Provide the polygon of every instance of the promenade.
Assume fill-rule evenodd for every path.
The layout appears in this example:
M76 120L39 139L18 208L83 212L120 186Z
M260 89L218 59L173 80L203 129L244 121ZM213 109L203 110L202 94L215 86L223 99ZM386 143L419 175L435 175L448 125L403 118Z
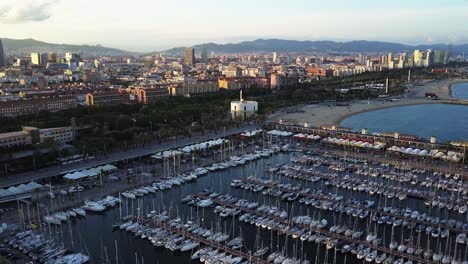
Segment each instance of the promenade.
M250 125L236 128L228 129L225 131L221 130L216 133L211 132L204 135L200 135L189 138L183 138L173 142L166 142L159 144L154 144L150 146L140 148L130 149L126 151L116 152L103 156L96 157L92 159L65 165L59 165L22 173L9 175L0 179L0 188L6 188L28 182L44 179L62 174L69 171L86 169L120 161L132 159L153 154L158 152L180 147L205 141L216 138L237 134L247 130L254 129L258 127Z

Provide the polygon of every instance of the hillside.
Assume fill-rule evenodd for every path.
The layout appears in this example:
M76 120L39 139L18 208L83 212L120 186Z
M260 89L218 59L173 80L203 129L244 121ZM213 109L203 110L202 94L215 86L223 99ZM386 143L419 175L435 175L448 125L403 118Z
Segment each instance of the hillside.
M300 53L309 52L314 52L318 53L323 52L340 53L361 52L365 53L404 52L404 51L411 52L415 49L434 49L446 50L448 45L442 44L412 46L397 43L373 41L366 41L362 40L358 41L341 42L329 41L305 41L274 39L258 39L251 41L245 41L237 43L218 44L214 43L206 43L193 46L198 54L205 48L208 52L212 51L219 54L241 53L252 52L296 52ZM116 56L134 54L134 53L119 49L100 46L61 44L56 44L44 42L32 39L16 39L2 38L3 45L5 49L7 56L16 55L28 55L32 52L53 52L63 54L66 52L75 52L87 56L101 55L102 56ZM453 45L453 51L455 54L468 53L468 44ZM161 52L166 54L179 55L184 55L184 47L177 47Z
M118 49L105 47L98 45L95 46L85 45L56 44L44 42L32 39L17 39L1 38L5 51L8 56L13 55L17 55L28 54L32 52L53 52L61 54L68 52L73 52L91 56L96 55L111 56L126 55L130 54L130 52Z
M362 52L367 53L376 52L380 53L385 52L397 52L412 51L415 49L425 50L429 48L436 49L447 49L447 45L439 44L413 46L395 43L374 41L355 41L345 42L323 41L302 41L292 40L270 39L259 39L251 41L246 41L238 43L219 44L211 43L202 44L193 46L198 53L205 48L208 52L225 53L258 52L335 52L339 53L358 52ZM457 53L468 52L468 44L453 46L453 51ZM172 54L183 54L184 48L178 47L166 51L163 53Z

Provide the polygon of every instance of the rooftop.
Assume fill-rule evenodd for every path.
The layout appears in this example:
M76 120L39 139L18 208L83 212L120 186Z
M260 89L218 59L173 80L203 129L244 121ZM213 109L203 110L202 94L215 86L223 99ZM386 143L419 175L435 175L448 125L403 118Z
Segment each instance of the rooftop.
M14 131L16 132L1 133L0 135L0 139L6 139L16 137L22 136L26 134L25 132L21 131Z

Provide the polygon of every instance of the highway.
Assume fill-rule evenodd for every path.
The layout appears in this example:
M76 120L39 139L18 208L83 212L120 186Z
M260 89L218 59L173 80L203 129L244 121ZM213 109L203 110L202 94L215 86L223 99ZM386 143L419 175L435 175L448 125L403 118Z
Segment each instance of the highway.
M149 155L158 152L180 147L205 141L215 138L237 134L247 130L251 130L259 127L254 125L250 125L237 128L228 129L225 131L221 130L216 133L211 132L204 135L194 136L190 138L183 138L173 142L165 142L161 144L156 144L146 147L132 149L125 151L111 153L105 156L95 157L94 159L63 165L59 165L40 169L23 173L10 175L0 179L0 188L7 188L11 186L15 186L20 184L56 176L68 171L77 170L82 170L124 160L137 158L143 156Z

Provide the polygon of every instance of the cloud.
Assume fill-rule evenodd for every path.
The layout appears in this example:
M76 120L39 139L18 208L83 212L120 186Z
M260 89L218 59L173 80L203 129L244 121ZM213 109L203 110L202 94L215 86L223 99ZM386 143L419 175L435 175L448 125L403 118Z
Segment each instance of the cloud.
M0 0L0 23L11 24L16 24L29 22L34 21L43 21L49 19L51 15L50 9L56 1L54 0L15 0L13 4L8 0L11 3L1 3L6 0Z

